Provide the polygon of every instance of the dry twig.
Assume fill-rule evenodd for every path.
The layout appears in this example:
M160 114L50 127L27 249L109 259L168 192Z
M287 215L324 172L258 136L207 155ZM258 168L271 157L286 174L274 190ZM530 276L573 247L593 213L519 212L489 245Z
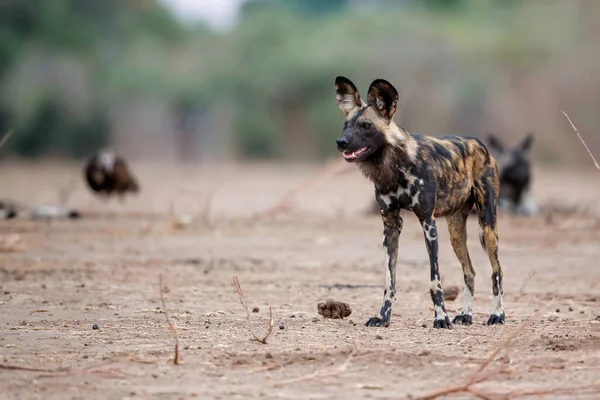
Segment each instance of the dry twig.
M234 286L239 296L240 302L245 310L247 315L249 329L253 337L252 340L256 341L263 344L267 344L267 339L271 334L273 329L274 323L274 319L272 309L273 308L269 307L270 316L270 320L269 327L267 334L262 338L260 338L254 333L250 319L250 311L246 300L237 276L233 276L233 282Z
M356 354L357 350L354 347L352 351L349 355L343 364L333 369L321 369L314 372L310 374L299 377L281 381L275 384L276 387L280 387L284 385L289 384L310 380L336 376L343 372L345 372L350 364L351 361Z
M564 115L577 135L579 139L592 159L595 165L596 169L600 170L600 166L598 163L590 150L583 139L578 130L565 111L562 111Z
M98 365L93 365L83 368L62 367L60 368L38 368L4 364L0 364L0 369L3 370L24 371L29 372L41 372L45 374L37 376L40 378L49 377L74 375L93 374L98 374L119 375L123 376L127 374L120 370L115 368L103 369L106 363Z
M0 141L0 149L1 149L12 135L13 134L13 130L12 129L7 132L6 132Z
M417 398L419 400L429 400L455 393L470 393L477 397L488 399L501 398L506 398L506 396L490 393L485 393L474 387L477 384L487 380L492 377L501 373L506 372L506 368L502 367L485 372L485 370L503 350L509 347L513 340L531 324L533 317L536 313L531 315L494 350L475 372L469 375L462 384L448 387L425 395ZM543 309L550 308L551 302Z
M179 353L179 342L177 330L175 326L172 322L169 316L165 303L163 291L163 281L162 274L159 274L159 292L162 306L165 316L166 320L175 339L175 344L173 364L177 365L181 363Z
M468 393L481 399L494 400L500 399L505 400L515 399L535 396L554 395L596 394L600 392L600 385L596 385L572 387L558 387L549 389L545 389L522 391L512 391L501 393L481 390L475 386L499 374L510 371L504 367L490 370L486 372L485 370L501 352L509 347L515 338L531 324L533 316L541 312L539 311L529 317L493 351L474 373L470 374L462 384L448 387L425 395L417 398L419 400L430 400L446 396L451 394L464 393ZM545 310L552 305L552 300L542 309Z

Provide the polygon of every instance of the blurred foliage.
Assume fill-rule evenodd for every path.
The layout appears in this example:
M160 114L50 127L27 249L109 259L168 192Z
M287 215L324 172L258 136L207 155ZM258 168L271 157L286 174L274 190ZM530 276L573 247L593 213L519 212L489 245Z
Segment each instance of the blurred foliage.
M457 109L469 116L489 94L485 89L499 67L519 71L551 56L568 41L568 31L555 24L548 28L537 4L558 4L561 0L375 0L368 2L345 0L257 0L245 2L238 25L230 32L217 34L200 25L182 25L154 0L7 0L0 1L0 132L15 126L17 132L4 150L25 156L51 155L82 156L113 141L116 109L153 99L174 108L211 110L224 102L228 105L232 143L241 157L292 157L296 152L297 138L305 137L314 155L323 158L333 151L332 141L340 132L342 119L333 95L333 80L336 75L347 75L362 87L378 76L394 77L407 86L420 75L428 83L432 75L442 82L452 76L451 88ZM456 122L454 128L470 127L474 124ZM223 119L223 112L214 112L212 118ZM549 12L557 13L556 8L546 7ZM217 130L212 135L225 135Z

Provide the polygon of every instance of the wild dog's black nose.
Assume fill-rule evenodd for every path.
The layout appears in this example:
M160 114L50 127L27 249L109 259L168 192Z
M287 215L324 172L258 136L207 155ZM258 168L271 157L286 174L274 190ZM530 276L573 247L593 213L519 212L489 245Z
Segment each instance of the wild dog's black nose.
M343 138L338 138L336 141L338 148L342 150L347 148L349 143L347 139L342 137Z

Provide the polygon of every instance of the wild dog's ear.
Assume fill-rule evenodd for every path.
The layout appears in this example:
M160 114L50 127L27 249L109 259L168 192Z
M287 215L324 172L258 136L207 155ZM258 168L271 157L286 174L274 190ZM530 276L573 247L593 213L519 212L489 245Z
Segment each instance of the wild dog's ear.
M372 105L376 108L380 115L390 120L392 119L395 113L399 96L397 91L392 84L385 80L381 79L377 79L371 83L368 94L368 104Z
M500 152L502 152L504 151L504 147L503 145L496 136L490 133L488 136L487 140L489 145L495 149Z
M362 107L363 102L357 89L355 85L348 79L342 76L337 76L335 82L336 98L340 108L346 116L356 109Z
M530 132L526 137L520 146L522 150L526 152L530 150L534 140L534 136L533 132Z

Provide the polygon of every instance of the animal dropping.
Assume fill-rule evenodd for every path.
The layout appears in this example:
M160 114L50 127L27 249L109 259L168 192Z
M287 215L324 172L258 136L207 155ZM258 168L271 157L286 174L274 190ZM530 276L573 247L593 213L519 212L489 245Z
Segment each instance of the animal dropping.
M127 193L138 193L140 189L137 179L132 174L126 161L111 150L101 150L92 156L88 161L85 167L84 172L86 180L90 189L107 199L111 196L116 195L122 200Z
M349 304L337 301L332 300L328 300L324 303L319 303L317 306L318 313L325 318L336 319L342 319L348 317L352 312Z
M491 279L493 296L492 312L487 323L491 325L504 323L502 279L503 275L498 256L497 208L499 192L499 175L496 160L478 138L453 136L430 137L408 132L393 121L399 97L397 90L387 80L377 79L370 84L366 102L362 99L355 85L347 78L339 76L335 80L336 100L345 117L342 134L335 142L346 161L356 163L364 175L374 184L375 196L383 222L383 246L385 250L385 284L382 304L378 316L369 319L365 325L372 327L388 327L391 321L392 305L396 298L396 270L399 237L403 227L402 210L412 211L420 221L430 264L430 292L434 310L433 328L451 328L451 323L445 308L445 297L438 264L438 250L439 244L436 218L445 217L448 225L452 247L462 267L464 278L464 291L461 313L452 320L458 324L471 324L475 273L467 248L466 222L471 210L476 207L481 228L480 241L488 256L492 267Z
M458 297L459 291L459 287L454 285L453 285L446 287L444 290L444 294L445 300L452 301L453 301Z

